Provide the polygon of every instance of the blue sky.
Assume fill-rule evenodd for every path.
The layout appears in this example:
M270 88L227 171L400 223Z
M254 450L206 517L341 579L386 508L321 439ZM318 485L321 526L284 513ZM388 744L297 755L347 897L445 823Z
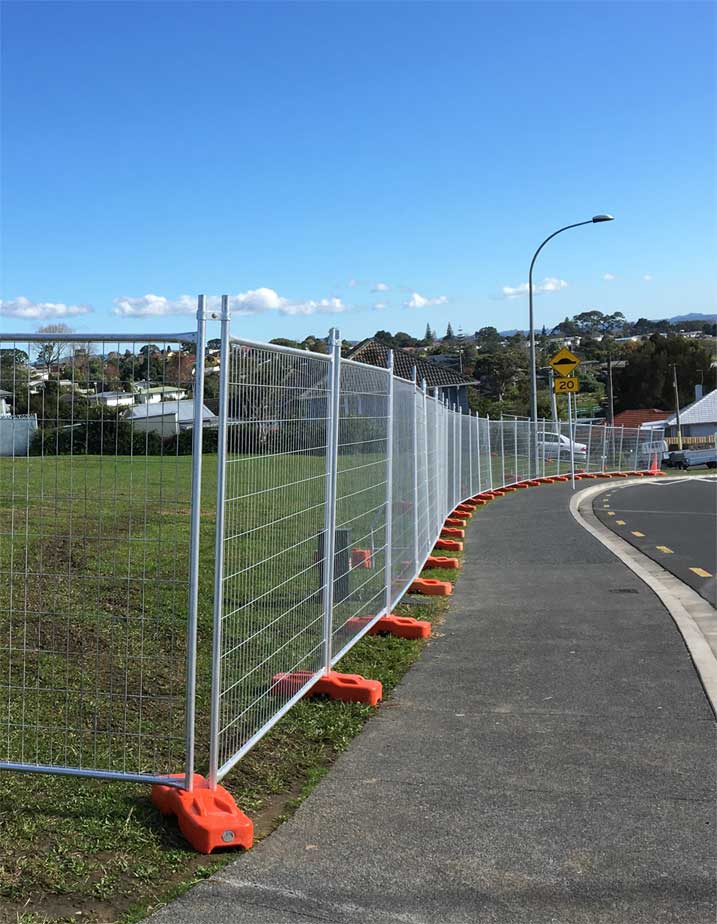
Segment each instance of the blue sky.
M58 320L82 331L174 331L190 328L195 293L233 295L234 333L257 339L322 333L335 324L345 337L360 338L380 328L423 334L427 320L437 329L524 326L528 300L522 292L532 252L547 233L607 210L617 221L568 231L547 246L536 267L538 325L590 308L652 318L715 310L715 6L710 3L184 3L98 2L3 3L2 39L2 328L25 331Z

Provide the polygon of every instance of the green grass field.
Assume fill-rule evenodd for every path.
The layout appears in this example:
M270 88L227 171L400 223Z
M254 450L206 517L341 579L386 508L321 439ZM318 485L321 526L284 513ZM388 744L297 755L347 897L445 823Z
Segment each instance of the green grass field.
M191 459L187 457L52 457L0 461L0 760L150 773L178 772L183 767L185 626ZM232 853L206 859L186 847L173 822L160 817L150 804L148 786L2 770L0 774L0 921L48 922L133 920L149 907L231 859ZM228 508L238 505L227 524L245 534L231 547L236 559L226 571L243 575L229 584L227 612L244 614L231 625L236 638L257 637L244 653L255 660L277 643L275 635L256 632L257 624L273 622L295 598L307 612L321 610L317 534L323 525L321 459L284 460L284 472L251 458L237 457L228 480ZM359 705L300 702L237 766L224 781L242 808L255 818L259 835L266 834L311 786L373 711ZM206 455L203 480L197 662L197 770L205 770L208 733L215 516L216 456ZM386 489L374 456L361 454L340 458L338 522L351 529L351 543L380 549L383 540L376 508ZM364 638L341 661L341 670L379 678L389 691L419 652L422 644L387 638ZM353 571L334 613L335 651L357 632L345 619L380 605L383 559L379 551L370 571ZM244 702L227 699L228 709L244 708L266 688L275 669L295 665L306 637L268 663L260 684L243 684ZM275 589L277 574L302 574L290 591ZM433 601L416 615L439 619L446 604Z

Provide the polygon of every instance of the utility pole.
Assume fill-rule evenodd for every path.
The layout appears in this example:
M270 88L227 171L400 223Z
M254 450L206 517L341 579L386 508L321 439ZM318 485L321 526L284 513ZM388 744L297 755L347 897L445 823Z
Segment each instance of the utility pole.
M680 420L680 410L678 386L678 382L676 368L676 364L673 363L673 380L675 403L675 412L677 430L678 450L682 450L683 447Z

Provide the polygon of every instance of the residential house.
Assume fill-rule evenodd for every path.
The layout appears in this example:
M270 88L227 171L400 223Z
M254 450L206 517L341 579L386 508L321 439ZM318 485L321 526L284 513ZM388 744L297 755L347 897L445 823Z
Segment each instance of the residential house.
M135 429L144 432L155 432L163 438L177 435L181 432L192 427L194 420L194 402L190 399L171 401L164 401L138 404L129 409L125 414L125 419L133 423ZM202 415L204 427L218 427L218 417L204 405Z
M420 358L403 349L394 349L394 374L402 379L413 380L414 372L419 386L424 380L430 393L437 388L441 397L447 399L451 405L456 405L465 412L469 411L467 387L478 385L475 381L448 367L435 362L431 359ZM372 337L362 341L349 352L348 359L374 366L387 368L389 348Z
M680 410L680 427L683 438L698 438L704 442L711 443L717 438L717 388L705 395L700 397L691 404ZM673 414L666 420L667 435L669 439L677 436L677 417Z

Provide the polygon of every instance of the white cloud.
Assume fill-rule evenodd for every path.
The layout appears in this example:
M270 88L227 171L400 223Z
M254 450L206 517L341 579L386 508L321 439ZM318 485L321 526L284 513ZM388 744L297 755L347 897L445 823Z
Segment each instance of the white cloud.
M643 280L647 282L652 281L653 277L651 274L644 274L642 277Z
M533 290L534 294L549 293L559 291L567 287L568 283L564 280L553 277L547 277L540 283L534 283ZM512 298L524 295L528 293L528 282L520 284L518 287L503 286L502 291L503 296L507 298Z
M69 305L62 303L40 302L34 302L25 297L21 296L14 299L6 300L0 300L0 315L22 319L44 319L70 317L90 313L93 309L87 305Z
M412 292L412 293L408 300L404 303L404 307L409 308L421 308L431 306L446 304L448 300L447 296L444 295L431 298L424 296L417 292Z
M615 279L616 277L614 274L607 272L603 275L603 279L607 281L611 281Z
M196 313L197 307L196 297L183 295L173 301L165 297L152 294L147 294L139 297L123 297L114 299L115 307L112 312L116 315L131 317L154 316L186 314Z
M386 308L387 304L384 302L376 302L372 307L376 310L381 310Z
M347 284L349 288L355 288L359 285L359 281L355 279L350 279Z
M229 296L229 307L234 316L250 316L272 311L285 315L309 315L317 313L340 313L350 309L340 298L334 296L318 300L294 301L281 296L273 289L262 287ZM124 297L115 299L113 314L130 317L174 315L190 315L196 313L197 301L196 296L182 295L175 299L151 294L138 297ZM207 296L207 306L212 310L218 309L220 305L220 296Z
M377 282L371 290L373 292L386 292L390 291L389 285L383 282Z

